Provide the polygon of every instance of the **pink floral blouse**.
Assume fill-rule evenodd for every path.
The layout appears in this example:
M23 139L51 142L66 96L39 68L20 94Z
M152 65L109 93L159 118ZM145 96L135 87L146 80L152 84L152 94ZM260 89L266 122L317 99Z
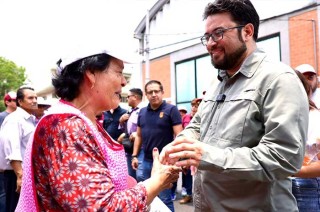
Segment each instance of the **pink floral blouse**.
M35 179L36 190L40 211L144 211L146 207L146 189L142 184L138 184L132 188L116 192L108 167L104 159L103 155L92 134L82 119L74 115L66 114L54 114L44 117L37 127L35 131L32 156L32 163ZM106 140L107 143L110 138L100 127L99 131Z

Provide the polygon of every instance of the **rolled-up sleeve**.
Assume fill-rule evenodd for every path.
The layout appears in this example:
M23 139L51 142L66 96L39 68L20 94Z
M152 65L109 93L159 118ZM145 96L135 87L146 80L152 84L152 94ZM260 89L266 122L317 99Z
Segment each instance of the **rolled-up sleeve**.
M22 130L18 122L16 121L10 121L5 124L1 130L8 133L3 133L2 135L4 136L3 141L4 150L5 156L5 160L6 158L8 165L11 161L15 160L18 161L22 161L21 148L21 143L20 143L22 135Z

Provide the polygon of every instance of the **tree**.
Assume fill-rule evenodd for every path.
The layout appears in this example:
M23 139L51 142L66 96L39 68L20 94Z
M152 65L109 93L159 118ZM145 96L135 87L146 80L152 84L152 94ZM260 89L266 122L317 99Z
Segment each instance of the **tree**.
M19 87L23 85L26 79L25 68L23 67L19 67L13 62L2 57L0 57L0 94L1 100L3 100L5 94L10 91L16 91ZM5 107L3 102L4 101L0 101L0 111L6 110L5 109Z

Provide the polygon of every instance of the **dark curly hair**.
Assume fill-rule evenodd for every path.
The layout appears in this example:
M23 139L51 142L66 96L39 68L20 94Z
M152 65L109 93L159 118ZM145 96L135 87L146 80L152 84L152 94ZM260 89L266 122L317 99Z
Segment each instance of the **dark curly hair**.
M259 25L260 19L258 14L255 9L250 0L217 0L212 3L209 3L206 7L203 16L204 19L206 19L211 15L212 15L225 12L230 13L233 19L237 24L241 25L245 25L249 23L251 23L254 27L254 33L253 37L255 41L256 41L258 37Z
M52 79L52 83L55 89L56 95L64 100L71 101L78 96L80 91L79 88L82 83L84 79L84 74L86 71L97 72L101 72L105 70L109 65L112 57L107 54L98 54L87 57L83 58L72 63L63 68L61 73L57 77ZM56 64L60 65L61 60Z

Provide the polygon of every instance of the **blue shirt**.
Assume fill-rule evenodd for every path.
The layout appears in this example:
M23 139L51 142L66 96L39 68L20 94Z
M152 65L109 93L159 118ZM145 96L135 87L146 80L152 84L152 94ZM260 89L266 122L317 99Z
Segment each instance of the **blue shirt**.
M114 112L112 113L109 111L104 112L104 116L103 127L114 140L117 140L119 136L123 133L123 128L122 130L119 126L119 120L122 115L127 112L127 111L119 106L115 109L114 108Z
M153 161L152 154L153 148L157 147L160 153L164 146L173 141L174 135L173 126L177 125L182 123L180 114L176 106L166 103L164 100L160 107L154 110L150 107L149 103L147 107L141 109L138 118L138 125L141 129L142 144L144 148L145 156L145 160L149 161Z

